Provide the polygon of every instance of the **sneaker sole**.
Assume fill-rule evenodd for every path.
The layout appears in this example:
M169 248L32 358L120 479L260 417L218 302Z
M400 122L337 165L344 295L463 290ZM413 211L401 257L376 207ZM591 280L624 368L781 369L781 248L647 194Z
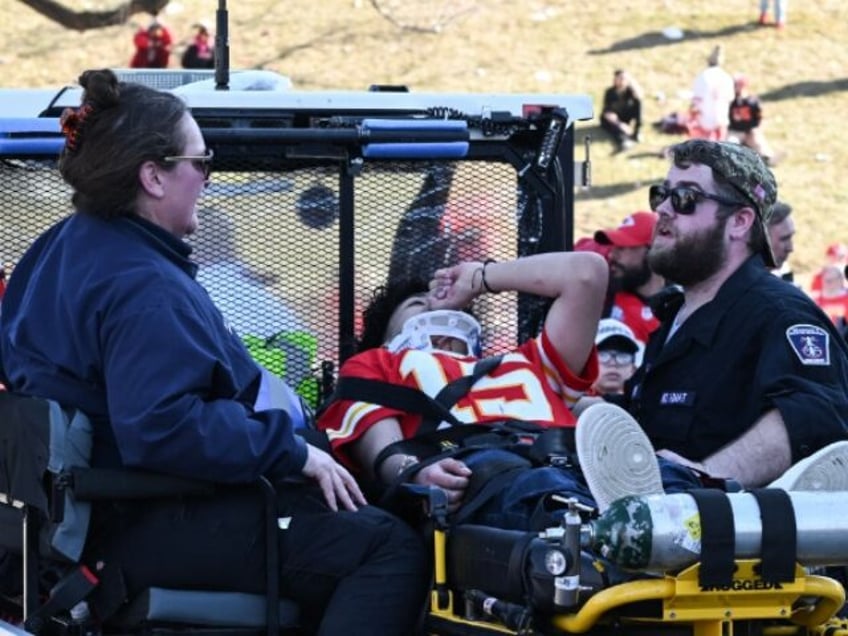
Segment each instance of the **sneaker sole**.
M831 492L848 490L848 440L831 444L792 466L779 478L770 484L769 488L779 488L789 491L820 491Z
M612 404L601 403L590 406L579 417L575 433L575 441L580 466L587 484L594 497L600 512L605 511L613 501L628 495L641 495L663 493L663 487L659 467L653 446L639 424L624 409Z

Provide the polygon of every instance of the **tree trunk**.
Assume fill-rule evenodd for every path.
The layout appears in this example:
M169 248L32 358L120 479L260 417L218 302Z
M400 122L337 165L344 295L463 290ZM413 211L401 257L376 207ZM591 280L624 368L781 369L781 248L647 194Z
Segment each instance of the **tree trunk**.
M170 0L130 0L115 8L101 11L74 11L60 3L52 0L19 0L24 4L49 19L69 29L83 31L127 23L130 16L139 13L157 14L168 4Z

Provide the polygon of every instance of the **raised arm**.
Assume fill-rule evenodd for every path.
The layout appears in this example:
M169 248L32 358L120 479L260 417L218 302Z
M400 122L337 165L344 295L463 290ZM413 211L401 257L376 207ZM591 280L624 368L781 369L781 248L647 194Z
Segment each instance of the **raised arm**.
M545 321L545 332L566 365L577 374L584 368L594 344L594 339L601 314L608 281L608 266L602 257L592 252L552 252L501 262L468 262L438 270L430 284L434 292L433 309L446 308L464 308L479 294L512 291L533 294L554 299Z

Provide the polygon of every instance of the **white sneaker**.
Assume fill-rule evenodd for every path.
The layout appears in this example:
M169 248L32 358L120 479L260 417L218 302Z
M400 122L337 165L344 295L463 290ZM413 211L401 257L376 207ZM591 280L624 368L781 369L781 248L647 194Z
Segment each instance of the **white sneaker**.
M771 488L778 488L788 491L848 491L848 441L839 441L831 444L793 465L780 477L767 487Z
M664 492L659 467L654 448L638 422L623 409L610 403L598 403L589 407L579 416L575 433L575 440L579 463L588 486L594 497L600 512L605 511L613 501L628 495L660 494Z

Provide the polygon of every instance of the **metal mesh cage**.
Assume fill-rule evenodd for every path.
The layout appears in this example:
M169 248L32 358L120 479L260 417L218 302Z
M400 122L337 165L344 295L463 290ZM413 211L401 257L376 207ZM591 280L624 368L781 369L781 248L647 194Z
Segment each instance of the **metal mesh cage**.
M195 82L215 79L215 70L191 69L154 69L150 70L138 69L114 69L117 77L122 81L137 82L158 89L167 90Z
M351 162L350 158L281 161L279 149L220 142L208 130L204 132L216 152L211 182L199 202L200 230L189 239L200 267L198 278L258 361L285 378L314 404L327 389L334 369L351 353L360 330L360 316L374 289L392 277L429 278L435 268L462 260L509 259L517 255L563 248L561 199L545 178L518 169L532 159L535 143L501 144L493 152L474 150L461 160L374 160ZM70 190L57 172L55 158L0 157L0 205L4 215L0 230L0 252L7 274L13 273L15 263L40 233L71 211ZM484 354L514 344L537 330L544 308L541 301L508 293L482 296L473 309L484 327Z

